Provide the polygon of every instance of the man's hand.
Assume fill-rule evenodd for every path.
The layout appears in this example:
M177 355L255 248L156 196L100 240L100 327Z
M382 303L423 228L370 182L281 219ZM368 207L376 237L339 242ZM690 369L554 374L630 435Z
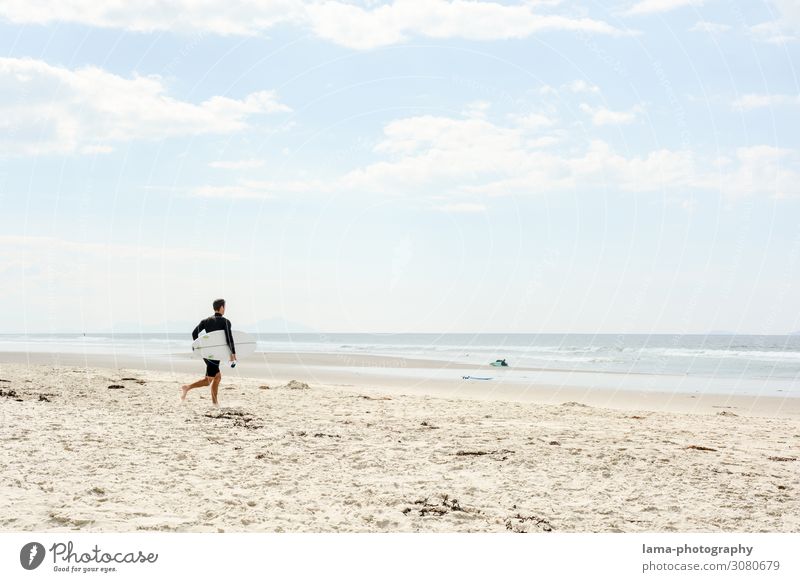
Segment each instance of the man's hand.
M235 354L231 354L230 357L230 361L233 362L237 360L237 359Z

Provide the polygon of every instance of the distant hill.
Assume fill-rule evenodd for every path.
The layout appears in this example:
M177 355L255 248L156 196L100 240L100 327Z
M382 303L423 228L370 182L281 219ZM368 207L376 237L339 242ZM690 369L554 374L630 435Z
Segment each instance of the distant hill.
M787 335L795 336L800 335L800 331L794 331L792 332L791 332Z

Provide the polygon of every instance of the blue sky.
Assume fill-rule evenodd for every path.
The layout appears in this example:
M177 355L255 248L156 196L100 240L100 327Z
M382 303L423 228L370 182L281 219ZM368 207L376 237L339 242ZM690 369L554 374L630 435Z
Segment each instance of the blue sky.
M800 10L792 0L749 2L654 0L603 3L398 0L391 2L204 1L154 2L145 10L133 3L33 1L0 3L0 188L5 228L0 236L0 297L8 306L9 331L89 331L199 319L216 296L225 296L235 324L280 317L322 331L698 333L714 330L780 334L800 328L800 156L798 151Z

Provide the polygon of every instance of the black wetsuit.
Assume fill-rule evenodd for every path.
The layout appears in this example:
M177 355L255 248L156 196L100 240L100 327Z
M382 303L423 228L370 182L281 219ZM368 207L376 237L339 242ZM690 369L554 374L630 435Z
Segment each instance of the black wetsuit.
M214 316L206 318L199 323L192 332L193 341L197 339L202 331L209 332L222 330L225 331L226 341L232 354L235 354L235 347L231 329L231 325L230 321L219 313L215 313ZM204 359L207 367L206 372L206 376L214 378L219 371L220 360Z

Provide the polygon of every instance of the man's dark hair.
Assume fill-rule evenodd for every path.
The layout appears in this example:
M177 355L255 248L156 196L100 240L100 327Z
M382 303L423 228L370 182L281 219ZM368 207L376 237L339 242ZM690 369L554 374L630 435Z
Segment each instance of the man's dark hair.
M213 303L213 308L215 312L219 310L221 308L225 306L225 300L220 298L221 299L216 299Z

